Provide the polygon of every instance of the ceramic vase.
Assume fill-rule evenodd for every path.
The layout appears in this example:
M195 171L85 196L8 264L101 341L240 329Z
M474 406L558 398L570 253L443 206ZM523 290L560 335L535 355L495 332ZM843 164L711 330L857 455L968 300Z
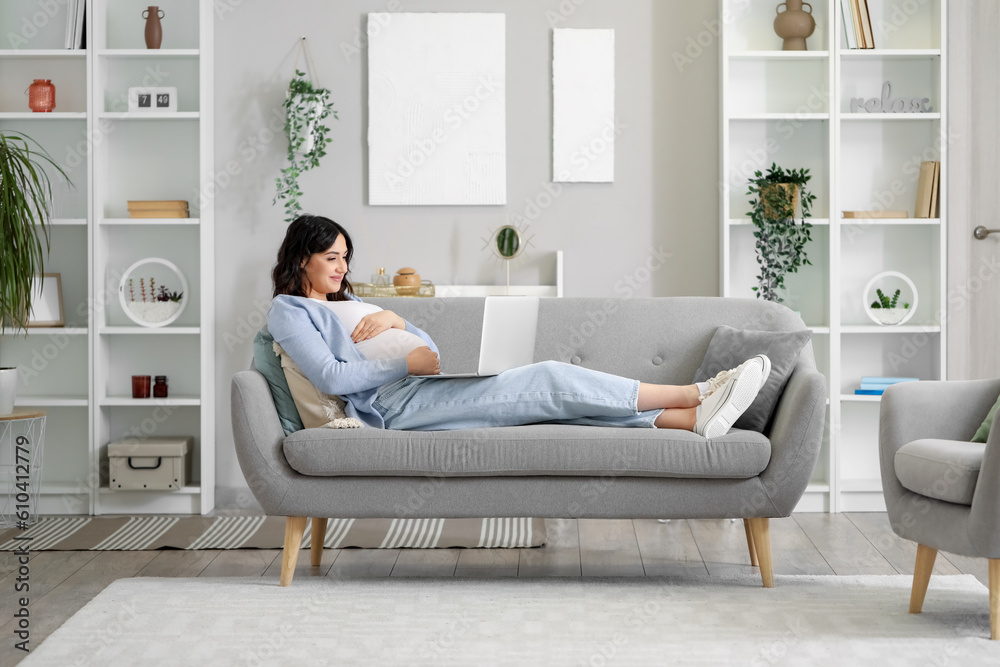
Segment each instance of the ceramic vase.
M156 6L148 6L148 8L142 12L142 17L146 20L144 36L147 49L159 49L162 41L162 31L161 20L166 14Z
M54 110L56 105L55 100L55 87L49 79L34 79L33 83L28 87L29 107L32 112L50 112Z
M816 25L812 13L812 6L807 2L800 0L787 0L776 7L777 16L774 21L774 29L777 35L783 39L782 50L807 50L806 38L812 35ZM803 5L808 7L809 11L803 10ZM785 11L780 10L785 6Z
M5 415L13 412L18 378L18 373L16 368L12 367L0 367L0 415Z

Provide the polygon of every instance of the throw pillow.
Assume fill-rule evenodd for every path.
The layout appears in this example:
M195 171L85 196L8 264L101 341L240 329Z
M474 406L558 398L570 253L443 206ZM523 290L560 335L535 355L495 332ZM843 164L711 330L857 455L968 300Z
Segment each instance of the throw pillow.
M277 410L282 427L286 435L305 428L300 417L289 389L279 358L273 350L274 338L264 329L260 329L254 339L254 366L267 380L275 406Z
M287 353L275 342L273 346L274 351L280 358L281 366L296 408L305 428L360 428L365 425L358 419L347 417L344 411L345 403L340 397L323 393L313 385Z
M1000 408L1000 396L997 401L990 410L986 418L973 437L971 442L986 443L993 422Z
M768 424L782 391L790 376L802 349L811 338L811 331L807 330L792 332L775 332L737 329L727 326L721 326L716 331L710 343L702 364L695 375L693 382L706 381L721 371L733 368L755 355L764 354L771 360L771 370L765 384L752 404L734 424L736 428L763 432Z

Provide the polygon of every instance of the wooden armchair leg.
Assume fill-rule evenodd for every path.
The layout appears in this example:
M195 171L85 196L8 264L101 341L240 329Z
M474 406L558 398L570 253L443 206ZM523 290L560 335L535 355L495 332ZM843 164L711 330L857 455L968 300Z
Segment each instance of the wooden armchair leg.
M749 519L743 519L748 547L751 565L755 567L759 566L758 559L751 529Z
M768 518L751 518L749 521L754 550L758 558L763 587L770 588L774 586L774 578Z
M311 532L311 566L319 566L321 563L322 555L326 533L328 518L313 518Z
M280 579L280 586L287 586L291 583L296 565L307 521L307 517L296 517L290 516L286 518L286 522Z
M1000 558L989 559L989 582L990 598L989 596L991 637L992 640L1000 640Z
M914 572L909 612L913 614L921 613L922 607L937 554L937 550L922 544L918 544Z

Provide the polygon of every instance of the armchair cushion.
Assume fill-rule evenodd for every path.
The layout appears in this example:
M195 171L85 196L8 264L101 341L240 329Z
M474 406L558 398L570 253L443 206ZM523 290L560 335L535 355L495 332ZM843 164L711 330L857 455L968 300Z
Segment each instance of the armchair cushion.
M733 368L757 354L767 355L772 365L767 381L752 404L734 424L736 428L764 432L785 386L795 366L801 351L811 338L811 330L784 332L745 330L723 325L718 328L712 337L700 368L696 371L693 382L706 381L721 371Z
M988 413L986 418L974 435L971 442L982 443L986 443L992 424L1000 407L1000 397L999 397Z
M254 337L254 367L267 381L275 407L277 411L282 428L286 435L305 428L303 424L290 391L279 357L273 349L274 339L266 329L261 329Z
M894 460L896 476L905 488L921 495L948 502L971 506L985 451L985 444L939 439L921 439L910 442L897 450Z

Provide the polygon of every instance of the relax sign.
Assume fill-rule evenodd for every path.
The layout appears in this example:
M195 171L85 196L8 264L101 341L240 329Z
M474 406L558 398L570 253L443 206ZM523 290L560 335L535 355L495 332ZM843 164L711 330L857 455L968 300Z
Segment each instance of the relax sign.
M932 111L929 98L892 98L892 85L889 80L883 83L881 98L851 98L850 113L856 113L862 110L871 113L927 113Z

